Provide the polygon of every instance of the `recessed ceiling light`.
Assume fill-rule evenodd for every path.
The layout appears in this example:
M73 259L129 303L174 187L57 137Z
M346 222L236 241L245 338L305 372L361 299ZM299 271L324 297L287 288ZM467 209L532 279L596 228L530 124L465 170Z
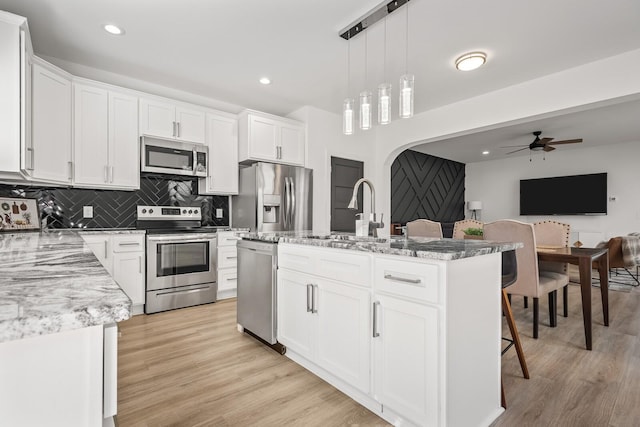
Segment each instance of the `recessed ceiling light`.
M481 52L472 52L463 55L456 59L455 64L457 69L463 71L468 71L477 69L485 63L487 57L485 53Z
M107 24L103 26L104 30L113 35L122 35L124 34L124 30L117 26L112 24Z
M261 77L263 78L260 78L259 82L264 85L267 85L271 84L271 80L270 79L266 77Z
M482 152L483 155L487 155L491 152L485 150L485 151Z

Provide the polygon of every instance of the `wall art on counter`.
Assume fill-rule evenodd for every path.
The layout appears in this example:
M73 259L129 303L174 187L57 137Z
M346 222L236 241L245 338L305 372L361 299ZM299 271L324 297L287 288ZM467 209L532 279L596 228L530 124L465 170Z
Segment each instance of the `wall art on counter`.
M18 198L4 198L0 197L0 231L4 232L9 231L40 230L39 213L36 199Z

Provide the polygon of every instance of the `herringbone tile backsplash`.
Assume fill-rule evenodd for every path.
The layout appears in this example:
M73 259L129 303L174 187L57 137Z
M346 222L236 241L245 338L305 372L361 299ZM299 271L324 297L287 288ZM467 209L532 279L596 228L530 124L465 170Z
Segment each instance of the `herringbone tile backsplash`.
M98 190L66 188L38 187L0 184L0 196L37 199L43 228L112 228L135 227L136 205L198 206L202 209L203 225L229 226L229 198L225 196L198 196L198 180L172 178L159 175L141 176L139 191ZM90 219L82 218L83 206L93 206L95 216ZM215 218L215 212L217 208L223 209L223 218Z

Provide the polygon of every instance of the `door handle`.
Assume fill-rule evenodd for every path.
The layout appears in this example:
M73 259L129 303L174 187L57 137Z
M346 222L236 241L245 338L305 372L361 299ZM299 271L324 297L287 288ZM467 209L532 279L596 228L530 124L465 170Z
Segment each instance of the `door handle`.
M32 171L34 170L34 165L33 167L34 161L34 149L30 147L27 147L25 151L30 152L30 157L29 161L30 167L28 167L25 169Z
M112 183L113 183L114 175L114 166L110 166L109 168L110 174L110 178L109 182Z
M174 121L172 122L173 124L172 136L174 136L175 138L176 134L176 122Z
M105 259L108 258L108 242L106 239L104 242L104 257Z
M295 210L296 201L295 196L295 187L294 182L292 178L289 178L289 183L290 181L289 187L291 204L290 202L290 209L289 220L293 225L293 221Z
M142 256L140 256L138 257L139 261L139 274L142 274Z
M373 321L372 334L373 338L379 337L380 335L379 331L378 330L378 317L377 313L378 311L377 309L381 302L377 301L376 300L373 304Z
M284 222L285 228L289 229L288 228L289 222L289 217L288 215L289 211L290 199L289 186L288 177L284 177L284 187L285 203L283 216L284 218Z
M318 285L312 285L312 308L311 312L315 314L316 313L318 313L316 295L317 295Z
M176 123L177 127L177 135L175 136L180 137L180 122L178 122Z
M306 293L306 300L307 305L306 310L308 312L312 312L312 307L311 309L312 301L310 303L310 293L312 293L312 289L310 288L314 285L308 284L306 286L307 295Z

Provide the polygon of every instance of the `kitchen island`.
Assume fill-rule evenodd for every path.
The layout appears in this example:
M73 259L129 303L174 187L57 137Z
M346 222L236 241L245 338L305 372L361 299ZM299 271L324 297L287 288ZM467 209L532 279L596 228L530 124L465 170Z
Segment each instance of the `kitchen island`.
M287 347L287 356L333 385L384 419L396 425L444 426L448 425L487 426L503 412L500 403L501 300L501 252L518 248L522 244L450 239L361 238L345 235L325 236L282 236L278 238L278 274L277 285L278 341Z
M75 231L59 231L0 234L0 412L3 425L92 426L110 425L116 409L117 351L117 323L131 316L131 302Z

